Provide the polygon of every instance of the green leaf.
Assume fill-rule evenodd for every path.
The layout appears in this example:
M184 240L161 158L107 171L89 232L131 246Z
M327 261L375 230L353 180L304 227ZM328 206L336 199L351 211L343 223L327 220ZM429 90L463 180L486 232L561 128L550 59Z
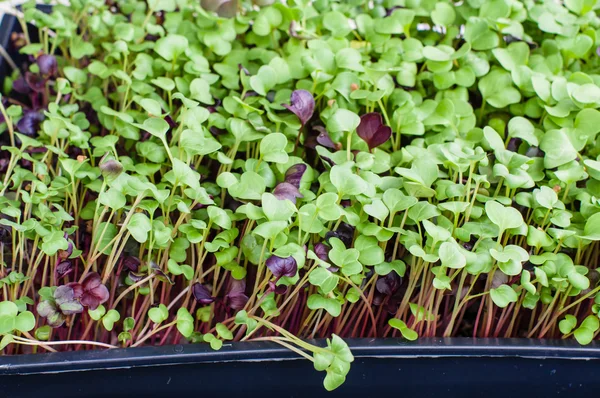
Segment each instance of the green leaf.
M586 345L590 343L593 339L595 333L600 327L600 323L596 315L589 315L574 332L574 336L578 343L582 345Z
M307 305L309 309L314 310L323 309L327 311L331 316L336 317L340 315L341 311L341 303L337 300L333 298L325 297L318 294L312 294L307 301Z
M122 209L126 204L126 197L120 192L117 189L111 188L100 194L98 199L101 204L115 210Z
M534 133L534 127L532 123L528 120L526 118L517 116L511 119L508 124L508 133L511 137L520 138L522 139L532 146L538 146L539 142L537 137Z
M87 74L82 70L71 66L67 66L62 69L65 75L65 76L70 82L75 84L78 85L84 85L87 81Z
M180 141L180 145L185 151L191 155L199 155L204 156L218 151L222 146L218 141L211 136L207 135L203 130L199 131L190 129L185 129L181 134L179 139Z
M363 208L366 213L380 221L385 220L389 214L389 211L381 199L374 199L370 204L366 204Z
M269 221L261 224L256 227L253 231L253 233L262 237L266 239L272 240L287 227L287 223L284 221Z
M512 207L506 207L494 200L486 202L485 207L486 214L491 221L499 228L501 233L509 229L516 228L523 224L523 218L520 212L516 209Z
M342 209L337 202L338 202L338 195L332 192L328 192L320 195L317 199L316 203L319 217L327 221L331 221L338 220L343 214Z
M175 34L170 34L157 40L155 44L154 49L161 57L168 61L172 61L176 60L179 56L185 52L189 45L187 38L183 36Z
M209 83L205 80L201 78L195 78L190 84L189 91L190 89L190 97L202 103L210 105L214 104L214 100L210 92L210 87Z
M447 26L451 25L454 21L456 17L456 14L453 7L449 4L444 2L437 2L434 9L431 13L432 20L436 25Z
M590 283L589 279L585 276L579 273L574 269L572 271L568 273L567 277L570 284L577 289L581 290L585 290L589 288L590 287Z
M18 306L14 303L10 301L4 301L0 302L0 316L4 316L13 317L17 316L18 310Z
M375 272L379 275L385 276L386 275L393 271L397 273L399 276L404 277L406 270L406 264L401 260L396 259L389 263L385 262L375 265Z
M573 160L577 157L577 152L568 137L564 129L559 130L550 130L545 133L540 142L540 148L545 152L544 161L544 167L549 169L561 166Z
M14 338L13 335L7 334L5 335L4 335L0 341L0 351L7 347L10 344L14 342Z
M409 307L417 323L423 321L425 321L430 322L435 320L436 316L432 313L423 307L415 303L411 303L410 302Z
M388 321L388 324L393 328L399 330L404 338L410 341L414 341L418 338L418 334L414 331L413 330L408 328L406 324L402 321L396 318L393 318Z
M288 221L297 210L293 203L289 200L286 199L282 200L279 199L270 193L262 193L262 206L264 213L269 221Z
M382 198L385 205L387 206L391 213L395 213L406 210L415 205L418 201L418 199L414 197L405 195L398 189L392 188L385 191Z
M42 251L46 254L50 256L54 255L60 250L67 250L68 246L68 241L64 237L64 233L61 231L53 231L53 232L43 237L43 242L41 246Z
M328 294L336 288L339 281L339 277L331 272L325 268L321 267L316 267L309 275L309 281L312 285L319 286L324 294Z
M487 75L479 80L478 87L485 101L497 108L503 108L511 104L514 104L520 102L521 98L520 92L512 85L512 77L508 72L498 69L494 69Z
M152 135L162 140L164 139L166 134L169 129L169 125L164 119L160 118L153 117L145 120L142 125L135 125L138 127L146 131Z
M600 213L595 213L587 219L584 228L583 234L585 239L594 240L600 240Z
M493 301L498 307L503 308L507 307L510 303L518 301L518 295L513 288L505 284L501 284L498 288L490 290L490 295Z
M341 195L356 195L367 192L366 182L352 171L353 164L352 162L348 162L341 165L336 165L332 167L329 175L331 182L336 188Z
M462 268L466 266L466 258L460 251L457 244L449 242L444 242L440 247L439 251L439 255L442 265L442 266L454 269L458 269Z
M139 103L144 109L147 112L151 115L159 116L162 114L162 110L161 106L158 101L155 100L150 98L144 98L139 101Z
M266 96L269 91L277 84L277 73L271 66L267 65L262 65L258 71L257 75L250 77L250 84L254 91L263 96Z
M285 150L287 143L287 139L283 134L279 133L271 133L266 136L261 140L260 147L261 158L267 162L278 163L287 163L289 158Z
M28 332L34 329L36 323L34 315L30 311L25 311L16 316L15 323L15 329L21 332Z
M336 389L344 383L346 379L346 376L338 373L331 369L327 369L326 376L323 383L324 386L327 391L332 391Z
M166 320L168 317L168 311L167 307L163 304L161 304L157 307L151 308L148 312L149 317L155 324L159 324Z
M217 323L216 328L216 329L218 336L225 340L231 340L233 339L233 335L231 331L223 324L221 323Z
M208 214L211 221L223 229L226 230L231 228L232 224L231 218L229 216L226 211L216 206L209 206L207 209Z
M451 237L451 233L447 229L438 226L427 220L423 220L422 222L425 229L430 236L437 242L443 242L447 240Z
M360 254L358 259L361 264L368 265L370 266L379 264L384 262L385 259L383 249L379 245L379 243L376 238L372 237L368 237L364 235L359 235L354 244L355 249L359 251Z
M568 334L574 329L577 324L577 319L575 316L567 314L564 319L559 322L559 330L564 334Z
M519 66L526 65L529 57L529 47L527 43L523 41L519 41L510 44L505 48L497 48L491 51L493 54L500 63L506 70L511 71L515 70Z
M185 337L188 338L191 336L194 331L194 321L192 316L186 308L182 307L178 309L176 319L177 330Z
M115 323L119 321L120 317L120 316L119 312L113 309L111 309L106 313L102 319L103 326L104 326L106 330L111 331L112 331Z
M93 320L98 321L105 315L106 311L105 307L103 305L99 305L95 310L88 309L88 313Z
M127 225L127 229L135 240L140 243L145 243L148 238L148 234L152 229L151 223L149 218L145 214L141 213L136 213L131 216L129 223Z
M581 103L586 104L596 104L600 103L600 87L592 83L581 85L574 89L571 94L572 98Z
M416 222L420 222L434 217L440 215L440 213L437 207L427 202L422 201L417 203L408 210L408 217L412 220Z
M360 122L360 117L355 113L346 109L339 109L327 120L327 130L332 133L341 132L351 132L355 131L358 126Z

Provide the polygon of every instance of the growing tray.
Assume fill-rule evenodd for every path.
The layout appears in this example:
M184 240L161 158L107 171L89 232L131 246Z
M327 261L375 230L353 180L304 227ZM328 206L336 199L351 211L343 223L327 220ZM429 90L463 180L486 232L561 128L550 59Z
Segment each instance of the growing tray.
M519 396L546 397L560 395L571 397L595 396L600 389L600 345L596 343L583 347L571 341L551 341L516 339L451 339L424 339L411 343L393 339L365 339L347 340L355 358L345 384L333 392L326 392L322 385L323 373L315 371L310 362L275 344L262 342L232 343L215 352L203 344L28 355L0 357L0 396L8 398L28 397L43 393L43 397L168 397L189 394L196 396L217 396L338 397L347 396L464 397L498 397Z
M11 37L12 33L22 33L22 28L15 16L7 14L3 15L0 11L0 44L9 54L18 67L22 67L25 57L17 52L12 44ZM11 72L8 64L4 58L0 54L0 89L6 75ZM44 12L49 13L51 10L51 6L47 5L38 5L37 8ZM37 40L38 35L37 30L33 29L29 32L32 40Z

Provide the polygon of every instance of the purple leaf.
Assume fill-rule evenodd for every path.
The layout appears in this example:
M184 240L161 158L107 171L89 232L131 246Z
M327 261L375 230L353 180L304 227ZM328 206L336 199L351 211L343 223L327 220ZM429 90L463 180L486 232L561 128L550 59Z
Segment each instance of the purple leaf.
M315 126L314 129L315 130L319 133L317 137L316 138L317 143L324 147L332 149L337 150L339 149L332 140L329 135L327 131L324 127L320 126Z
M50 301L46 300L39 303L37 307L37 311L39 315L47 319L49 325L54 328L60 327L65 321L65 317L60 311L55 301Z
M57 72L57 61L55 57L51 55L43 54L38 57L36 61L38 65L41 74L46 75L54 76Z
M330 248L326 245L322 243L316 243L314 246L314 251L318 258L323 261L328 262L330 261L328 255Z
M192 288L192 292L196 301L200 303L205 305L210 304L215 301L214 296L213 298L209 289L203 285L199 283L195 283Z
M288 289L288 287L284 285L275 285L277 284L273 281L269 281L268 285L269 287L268 289L273 292L277 295L282 295L286 293Z
M134 282L138 282L147 277L147 274L141 273L136 273L132 271L128 273L128 275L130 279Z
M290 105L282 104L285 108L294 113L298 118L303 126L308 122L314 113L315 103L314 99L311 93L305 90L294 90L291 95Z
M57 254L58 258L61 260L65 260L69 258L72 254L73 250L73 245L72 241L68 240L68 234L64 232L64 239L68 241L68 246L67 250L59 250Z
M523 141L519 138L514 137L510 139L508 144L507 146L507 150L514 152L517 152L519 148L519 147Z
M175 284L171 278L163 271L160 268L154 261L150 261L150 267L157 276L158 279L164 282L166 282L172 285Z
M82 283L83 292L80 300L83 305L88 307L92 310L94 310L101 304L107 301L110 295L110 294L106 286L102 284L101 278L98 273L90 273L85 278Z
M296 261L293 256L291 256L284 258L274 255L272 255L266 262L266 266L268 267L275 277L280 278L284 276L291 277L295 276L297 271L297 265Z
M245 280L233 280L231 286L230 291L226 294L227 304L231 309L235 310L239 310L244 308L249 299L245 292L246 288L246 284Z
M250 72L242 65L244 64L238 63L238 69L243 72L246 76L250 76Z
M227 18L231 18L235 16L237 12L238 4L238 0L202 0L201 3L202 8L217 13L220 17Z
M45 89L46 84L46 80L41 76L30 72L26 72L25 75L25 79L27 83L32 90L36 92L43 92Z
M310 39L312 38L299 35L297 31L296 30L296 22L292 20L290 23L289 30L288 28L288 33L290 36L299 40L312 40Z
M303 198L303 195L299 191L297 187L291 184L286 182L281 182L283 183L278 184L274 190L273 189L273 194L277 199L282 200L286 199L291 201L292 203L296 204L296 198Z
M101 160L99 167L104 177L116 178L120 175L123 170L123 165L115 159L109 159L107 160Z
M54 293L54 298L59 309L65 315L69 315L83 312L83 307L78 300L80 289L78 288L79 284L73 283L75 284L69 284L57 287Z
M299 163L292 166L286 171L285 176L285 182L290 184L299 189L301 179L307 169L307 164Z
M135 272L137 272L141 263L140 259L136 257L132 256L127 256L123 262L123 266L127 268L129 270Z
M328 239L332 237L335 237L341 240L344 244L347 249L352 246L353 239L354 235L354 227L346 223L342 222L335 231L331 231L327 232L325 238Z
M41 301L36 308L39 315L43 317L47 317L54 313L58 310L55 302L47 300L43 301Z
M360 124L357 128L357 135L366 142L370 150L381 145L390 139L392 131L390 127L383 124L382 115L376 112L372 112L361 116Z
M400 285L401 281L400 277L394 272L390 272L385 276L378 279L376 283L376 290L382 294L390 296L394 294L398 289Z
M38 131L40 124L45 118L43 114L39 112L31 110L25 110L23 116L19 120L16 125L18 132L30 137L34 137Z
M71 261L65 260L60 262L56 265L55 272L56 278L58 279L62 278L71 273L74 269L74 268Z
M31 89L25 80L24 76L20 76L20 77L13 81L13 90L21 94L29 94L31 91Z
M323 261L330 263L330 260L328 255L331 248L328 246L322 243L318 243L314 245L314 251L318 258ZM330 272L335 272L339 271L339 267L333 265L327 268Z

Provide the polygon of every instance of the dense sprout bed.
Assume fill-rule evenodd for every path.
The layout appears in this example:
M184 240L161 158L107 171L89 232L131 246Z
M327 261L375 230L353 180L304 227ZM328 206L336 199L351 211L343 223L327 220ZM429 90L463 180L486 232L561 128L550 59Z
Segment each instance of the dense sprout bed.
M12 35L13 43L28 61L5 80L1 105L0 218L0 347L8 354L150 344L205 343L218 350L228 340L273 340L312 360L317 370L326 371L325 386L330 390L342 383L353 359L342 337L387 337L413 340L421 336L574 338L586 345L599 331L598 242L600 238L600 150L600 86L596 0L550 1L468 0L457 3L427 0L258 2L169 0L127 1L71 0L69 7L55 6L49 16L25 4L20 23L34 23L41 39L33 44L27 34ZM314 337L330 337L324 349L301 340Z

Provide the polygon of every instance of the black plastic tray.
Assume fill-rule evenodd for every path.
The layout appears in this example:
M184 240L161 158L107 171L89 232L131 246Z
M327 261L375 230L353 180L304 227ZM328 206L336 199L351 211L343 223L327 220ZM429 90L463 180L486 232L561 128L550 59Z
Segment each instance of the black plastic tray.
M11 45L10 37L13 32L17 31L17 26L19 29L17 18L11 15L4 15L0 20L0 44L12 57L14 54L14 50ZM5 59L0 55L0 88L2 87L2 83L7 73L9 73L9 68L7 63Z
M0 397L11 398L40 396L47 397L139 397L204 396L312 397L360 396L365 397L397 396L410 397L499 397L517 396L544 397L563 395L570 397L596 396L600 390L600 346L597 342L583 348L573 341L548 341L517 339L453 339L424 339L410 343L394 339L360 339L348 341L355 359L345 384L333 392L326 392L321 384L325 373L315 371L310 362L275 344L261 342L225 344L220 351L214 352L205 344L30 355L0 357Z
M13 59L16 65L21 68L23 66L23 62L26 58L22 55L18 53L12 45L11 36L13 32L22 33L22 28L17 19L14 15L6 14L2 15L0 11L0 44L8 53ZM12 72L6 60L0 55L0 88L2 88L2 84L6 75ZM50 5L38 5L37 8L46 13L50 13L52 8ZM37 29L28 30L32 41L37 39L38 35Z

